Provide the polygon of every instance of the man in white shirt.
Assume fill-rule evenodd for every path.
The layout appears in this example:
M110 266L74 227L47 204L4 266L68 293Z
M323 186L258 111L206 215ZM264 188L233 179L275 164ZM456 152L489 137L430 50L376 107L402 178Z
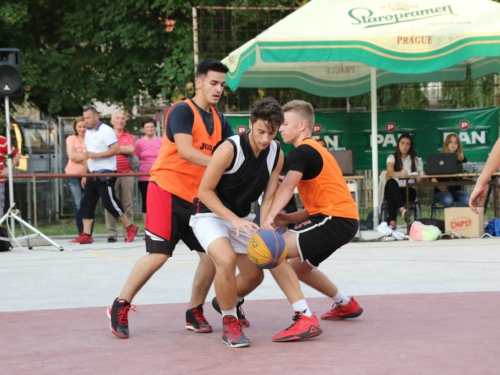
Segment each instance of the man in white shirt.
M125 242L132 242L135 238L138 232L138 227L132 224L124 212L121 204L115 195L114 185L117 177L108 176L110 177L91 177L82 179L82 185L85 189L80 206L80 211L83 222L84 230L79 237L69 242L73 243L88 244L94 242L91 236L92 226L95 215L95 209L99 199L101 197L104 208L123 223L126 229L126 237ZM85 142L87 150L84 155L89 173L103 173L110 174L115 173L117 168L116 161L116 155L119 151L119 145L114 130L109 126L100 121L99 116L95 108L91 107L86 107L83 112L84 121L88 127L85 137Z

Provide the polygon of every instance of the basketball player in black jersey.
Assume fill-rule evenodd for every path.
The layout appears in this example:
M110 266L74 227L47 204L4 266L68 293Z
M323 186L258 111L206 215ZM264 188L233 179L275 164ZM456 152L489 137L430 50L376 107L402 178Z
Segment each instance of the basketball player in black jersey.
M255 215L250 213L251 205L264 192L260 216L264 218L271 204L274 193L278 185L279 174L282 168L284 157L278 143L273 141L279 127L284 121L282 109L276 100L268 98L254 104L250 120L250 133L233 136L221 143L214 153L202 179L198 193L198 199L195 203L196 213L191 219L191 225L197 238L214 262L216 267L216 275L214 283L218 305L223 315L223 332L222 341L232 347L244 347L250 344L249 339L243 334L241 321L237 317L237 303L263 281L263 272L249 261L247 254L247 245L251 236L259 227L253 222ZM292 268L283 263L271 272L281 275L277 281L280 286L289 282L290 272L296 277ZM316 336L322 332L315 317L310 321L315 327L310 335L307 327L304 335L293 339L306 338ZM295 298L300 293L299 299L304 299L297 281ZM235 277L236 265L241 273Z

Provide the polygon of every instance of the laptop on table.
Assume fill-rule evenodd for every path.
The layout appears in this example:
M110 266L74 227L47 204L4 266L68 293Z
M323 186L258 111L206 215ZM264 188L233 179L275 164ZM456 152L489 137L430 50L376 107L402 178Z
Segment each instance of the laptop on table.
M434 174L455 174L459 172L457 157L456 153L433 153L426 155L426 166L425 173L433 175Z

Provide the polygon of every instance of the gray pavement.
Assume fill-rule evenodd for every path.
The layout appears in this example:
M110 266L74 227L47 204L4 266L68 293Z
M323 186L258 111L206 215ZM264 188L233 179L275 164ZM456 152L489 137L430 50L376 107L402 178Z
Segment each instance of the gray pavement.
M352 242L338 251L321 265L320 269L324 272L348 295L374 295L500 291L500 238L482 239L461 239L426 242L399 241L393 242ZM0 254L0 312L108 306L119 293L135 262L145 254L145 246L141 236L128 245L122 241L109 245L104 237L98 237L92 245L69 245L69 238L51 238L66 249L61 252L51 246L36 246L31 250L17 247L12 251ZM198 255L188 250L185 245L180 244L171 259L146 285L139 293L134 301L136 305L147 304L185 303L189 301L192 280L197 264ZM262 285L247 298L248 300L283 299L283 295L267 271ZM306 298L319 297L319 293L303 285ZM375 231L363 231L363 239L373 239L381 236ZM215 294L212 288L208 297L209 302Z

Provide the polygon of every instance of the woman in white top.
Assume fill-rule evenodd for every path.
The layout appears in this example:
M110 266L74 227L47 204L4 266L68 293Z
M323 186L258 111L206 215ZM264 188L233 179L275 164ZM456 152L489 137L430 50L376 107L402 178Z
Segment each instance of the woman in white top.
M393 154L388 156L386 161L387 169L386 175L387 181L385 186L384 195L388 207L389 225L396 229L396 220L398 209L405 221L408 221L410 212L405 209L406 195L406 184L405 180L400 180L394 177L400 175L417 174L419 161L415 149L413 141L409 133L405 133L398 138L397 151ZM409 201L414 201L416 198L416 190L413 188L409 188Z

